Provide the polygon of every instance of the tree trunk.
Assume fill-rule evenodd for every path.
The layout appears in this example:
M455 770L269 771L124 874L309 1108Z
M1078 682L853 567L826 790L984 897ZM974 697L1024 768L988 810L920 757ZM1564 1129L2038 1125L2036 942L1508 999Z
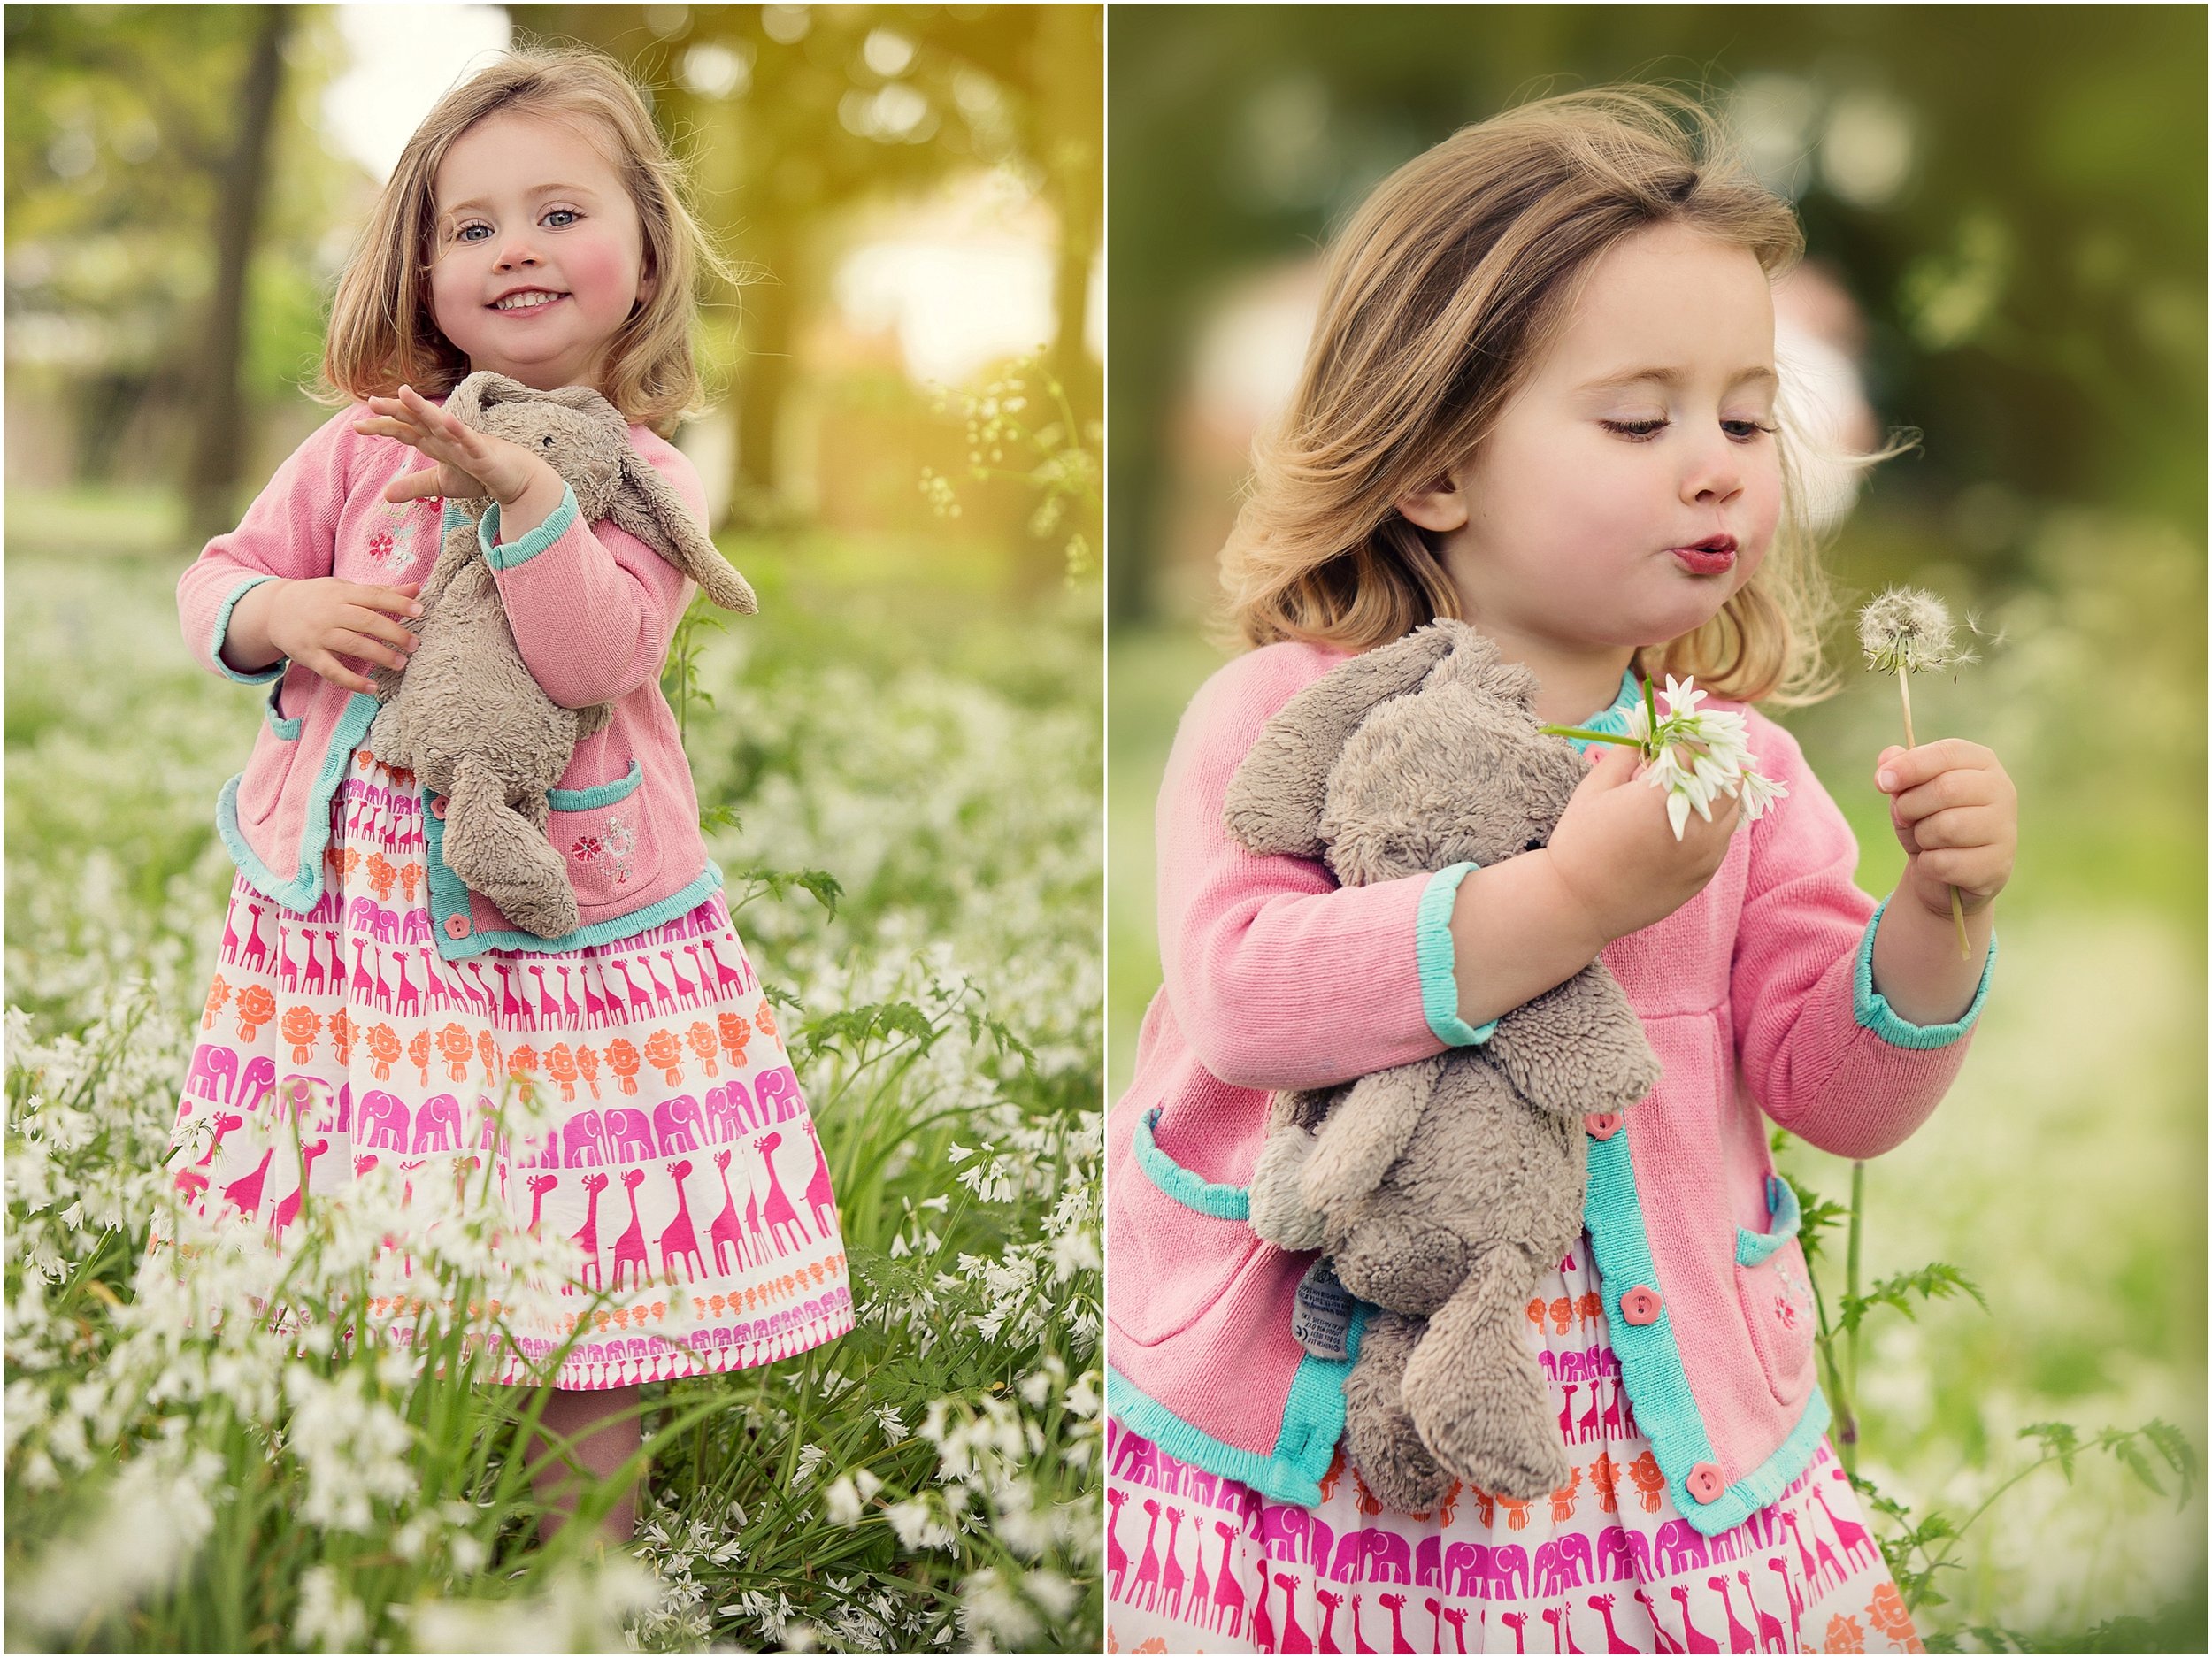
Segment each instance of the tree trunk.
M758 223L749 253L758 268L757 278L741 290L741 348L734 371L736 461L723 521L739 525L767 523L782 515L777 455L783 409L791 383L801 236L788 206L778 203L775 221Z
M1098 9L1088 5L1044 6L1037 35L1040 137L1048 194L1059 221L1054 276L1056 330L1048 361L1080 418L1093 418L1097 411L1098 376L1086 345L1091 271L1100 238L1103 88Z
M237 488L244 461L248 421L240 387L249 271L269 173L268 148L282 75L281 48L293 23L291 6L279 4L252 8L254 36L247 68L238 95L240 125L236 144L220 173L215 227L218 270L204 340L193 443L186 484L187 527L191 541L203 541L235 526Z

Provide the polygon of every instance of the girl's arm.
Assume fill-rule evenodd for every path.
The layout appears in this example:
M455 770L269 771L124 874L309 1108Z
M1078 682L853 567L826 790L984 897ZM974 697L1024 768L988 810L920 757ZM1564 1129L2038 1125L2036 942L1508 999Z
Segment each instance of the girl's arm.
M351 429L354 411L342 411L309 436L286 461L250 505L237 529L212 539L180 576L177 589L180 626L196 660L210 672L240 683L265 685L281 675L285 662L265 638L266 609L272 595L265 590L255 608L255 626L250 637L229 638L237 609L248 595L278 580L328 578L333 572L339 517L352 485L351 471L359 445Z
M1921 1012L1932 1022L1920 1023L1891 1003L1875 977L1878 906L1854 882L1858 851L1847 824L1786 733L1762 720L1754 733L1763 770L1785 780L1790 794L1747 832L1753 836L1750 867L1732 961L1731 1001L1737 1053L1746 1083L1770 1117L1822 1150L1859 1160L1874 1156L1900 1144L1932 1113L1956 1074L1987 991L1995 951L1993 937L1975 963L1976 985L1965 1004Z
M1161 787L1156 817L1158 911L1164 989L1179 1031L1206 1071L1233 1086L1265 1089L1323 1087L1442 1051L1448 1043L1432 1023L1423 995L1422 940L1442 951L1448 982L1450 888L1424 875L1361 887L1340 888L1325 865L1299 857L1253 855L1229 835L1222 817L1229 780L1271 717L1313 677L1311 656L1299 647L1278 646L1248 654L1223 668L1199 691L1183 718ZM1456 1025L1448 996L1437 1017Z
M639 686L657 681L676 626L689 600L693 584L649 546L609 521L588 526L564 487L549 515L525 533L511 533L496 504L487 511L479 529L521 655L534 678L553 702L573 709L616 701ZM705 494L690 463L671 446L662 446L648 457L701 524L707 522Z

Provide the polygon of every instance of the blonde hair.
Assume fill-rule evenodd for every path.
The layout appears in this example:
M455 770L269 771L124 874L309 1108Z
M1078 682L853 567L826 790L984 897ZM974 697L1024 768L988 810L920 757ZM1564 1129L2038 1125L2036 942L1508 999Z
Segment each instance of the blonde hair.
M1732 155L1725 129L1697 100L1665 87L1601 88L1535 100L1458 132L1385 179L1333 242L1312 342L1288 409L1255 447L1252 484L1222 558L1229 623L1251 645L1295 639L1369 649L1440 617L1459 618L1459 595L1429 541L1394 504L1473 454L1568 317L1586 272L1620 239L1654 224L1680 224L1754 254L1770 279L1802 257L1803 237L1791 205L1757 183ZM1819 638L1832 607L1806 506L1799 444L1782 414L1783 518L1758 572L1701 629L1638 653L1640 672L1690 674L1721 697L1801 703L1826 694ZM1876 456L1833 456L1846 464L1870 464Z
M736 280L687 204L685 170L661 137L636 88L613 60L587 48L536 46L510 52L442 97L412 134L372 210L334 295L319 381L310 395L332 406L395 393L403 381L431 398L450 391L470 371L466 357L438 330L429 301L428 273L435 229L434 179L452 142L486 117L503 110L570 121L588 135L595 125L641 220L643 272L657 279L652 296L636 307L608 347L602 390L627 418L671 437L679 419L703 411L703 394L691 346L697 310L694 282L702 269Z

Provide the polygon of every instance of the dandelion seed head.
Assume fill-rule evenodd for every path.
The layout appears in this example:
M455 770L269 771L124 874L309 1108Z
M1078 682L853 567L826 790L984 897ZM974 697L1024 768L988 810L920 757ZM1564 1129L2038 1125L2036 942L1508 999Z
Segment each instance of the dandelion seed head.
M1954 623L1942 599L1923 589L1893 587L1869 602L1859 612L1859 639L1870 670L1886 672L1918 672L1934 671L1978 659L1970 652L1954 649Z

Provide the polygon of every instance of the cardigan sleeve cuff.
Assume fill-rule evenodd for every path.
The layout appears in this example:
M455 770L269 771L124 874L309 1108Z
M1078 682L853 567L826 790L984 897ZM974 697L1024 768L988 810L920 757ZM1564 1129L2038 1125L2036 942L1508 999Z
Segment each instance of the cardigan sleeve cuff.
M1497 1028L1494 1017L1478 1027L1469 1025L1457 1015L1458 993L1455 971L1455 948L1449 925L1457 888L1465 876L1479 865L1464 861L1436 872L1425 887L1417 914L1417 953L1424 1013L1432 1034L1448 1047L1463 1047L1486 1041Z
M229 618L235 606L247 593L265 581L279 579L271 574L256 574L242 581L220 603L214 620L211 654L215 667L228 679L242 684L265 685L281 678L288 665L288 657L281 657L272 665L249 672L238 671L224 661L222 652Z
M1854 1016L1856 1023L1894 1047L1918 1049L1940 1048L1958 1040L1975 1024L1988 994L1997 948L1997 939L1993 932L1980 979L1970 1005L1955 1022L1927 1025L1914 1025L1897 1015L1872 982L1872 957L1875 935L1888 900L1885 897L1867 923L1855 964L1854 988Z
M562 501L540 526L510 545L497 545L501 508L496 501L490 503L479 521L479 544L490 567L496 572L507 571L528 560L557 541L578 517L578 504L572 487L565 483Z

